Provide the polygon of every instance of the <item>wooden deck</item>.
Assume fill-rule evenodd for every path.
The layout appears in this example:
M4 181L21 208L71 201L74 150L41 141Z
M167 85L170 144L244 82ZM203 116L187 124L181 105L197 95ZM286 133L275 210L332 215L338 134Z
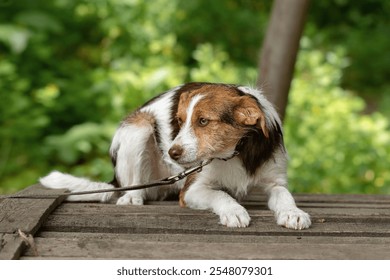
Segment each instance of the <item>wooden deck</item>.
M199 211L180 208L177 201L154 202L144 206L118 206L109 204L89 203L71 203L63 202L63 197L41 199L15 198L0 197L0 259L390 259L390 196L364 195L294 195L298 205L312 216L313 225L309 230L295 231L276 226L272 213L267 209L265 197L254 192L243 204L249 211L252 221L248 228L238 229L227 228L218 224L218 217L207 211ZM21 192L25 194L53 192L36 185ZM22 233L30 236L29 247L18 232L19 228Z

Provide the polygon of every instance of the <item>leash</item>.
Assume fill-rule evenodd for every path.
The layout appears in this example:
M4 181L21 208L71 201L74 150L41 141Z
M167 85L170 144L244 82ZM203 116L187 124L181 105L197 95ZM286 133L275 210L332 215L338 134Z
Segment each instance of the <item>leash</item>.
M56 198L59 196L82 195L99 193L112 192L117 192L135 190L144 189L158 186L171 185L187 177L192 174L197 173L202 171L203 167L211 163L212 159L208 159L195 166L185 170L176 175L144 184L128 186L117 188L103 189L99 190L83 191L69 193L65 193L38 195L40 194L34 195L35 194L27 195L10 195L0 196L1 199L12 198L12 199L17 198L40 199Z

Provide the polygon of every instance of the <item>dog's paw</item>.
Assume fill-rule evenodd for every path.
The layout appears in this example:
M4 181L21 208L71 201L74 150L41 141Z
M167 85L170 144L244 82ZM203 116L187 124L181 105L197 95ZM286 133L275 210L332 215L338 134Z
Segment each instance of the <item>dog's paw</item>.
M220 215L220 223L228 227L247 227L249 224L251 219L248 213L245 208L240 205L235 205L234 207L230 207L230 209L225 209Z
M117 200L116 205L143 205L144 203L144 202L143 198L139 196L135 196L130 194L125 194Z
M300 230L305 229L310 227L311 224L310 215L303 211L298 208L293 208L295 209L291 209L279 211L275 213L276 221L277 219L277 224L291 229Z

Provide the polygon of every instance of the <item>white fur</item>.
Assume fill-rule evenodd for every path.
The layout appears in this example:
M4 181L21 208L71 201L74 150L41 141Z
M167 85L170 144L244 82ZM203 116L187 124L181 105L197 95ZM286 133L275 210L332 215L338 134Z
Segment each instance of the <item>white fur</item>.
M57 171L53 171L48 175L40 179L40 183L44 186L49 187L55 189L67 189L72 192L80 191L84 191L106 189L113 189L113 186L109 184L101 182L91 182L90 180L83 178L75 177L71 175L62 173ZM106 202L110 200L114 192L108 192L106 193L96 194L92 194L76 196L70 196L66 199L69 201L97 201Z
M260 167L255 174L250 176L239 158L233 158L227 161L215 159L198 174L195 181L187 190L184 195L185 202L188 207L196 209L210 209L219 216L220 223L229 227L247 227L250 223L251 218L245 208L236 201L243 198L252 187L262 187L269 196L268 206L274 212L277 224L294 229L304 229L309 227L311 223L309 215L297 207L292 196L287 189L287 155L281 148L274 152L273 158ZM184 169L180 164L185 165L194 161L197 157L198 142L191 126L191 118L194 108L202 97L200 94L193 97L187 110L187 118L176 138L172 140L171 114L170 110L176 91L182 87L178 87L160 96L157 100L141 108L139 112L150 114L156 121L160 140L158 145L154 135L154 127L150 124L134 124L124 122L118 129L113 138L109 154L116 158L115 174L120 187L144 183L176 174ZM94 182L58 172L53 172L40 180L42 185L52 188L68 188L71 192L107 188L113 188L111 184ZM171 191L178 192L185 184L181 181L170 187L155 188L127 192L117 200L117 205L125 205L129 204L142 205L145 200L151 200L164 199ZM266 124L282 124L275 110L272 106L259 91L248 87L239 87L240 90L257 98L266 116ZM95 200L105 202L113 198L111 193L77 196L69 196L68 200L76 201L80 200L87 201ZM175 144L184 147L184 155L180 162L173 161L169 156L168 151ZM232 155L232 150L222 152L223 157L227 155Z
M170 158L167 152L171 146L172 142L171 143L170 135L172 132L172 128L170 124L171 120L170 118L171 116L167 113L173 102L172 100L173 96L179 88L179 86L167 92L161 96L156 102L152 103L147 106L141 108L139 112L144 112L149 113L154 116L157 121L160 128L161 147L162 151L166 152L163 154L164 160L170 161Z
M229 227L245 227L249 225L250 221L250 217L246 210L231 196L225 192L221 190L222 187L226 188L238 197L242 197L246 194L250 181L241 165L236 157L235 158L228 161L217 160L213 161L210 165L206 166L202 172L202 176L188 189L185 195L187 206L196 209L210 209L220 217L220 223Z
M197 160L198 142L195 136L191 123L194 108L198 102L202 99L203 95L196 95L191 101L186 111L187 117L185 122L182 128L179 133L176 137L171 146L176 145L181 146L184 150L183 156L178 161L179 164L186 165L189 163L193 163Z

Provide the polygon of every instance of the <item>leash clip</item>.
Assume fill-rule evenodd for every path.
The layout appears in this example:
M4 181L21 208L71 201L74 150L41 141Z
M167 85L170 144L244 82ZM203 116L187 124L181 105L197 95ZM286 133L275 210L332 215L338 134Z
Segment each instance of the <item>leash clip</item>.
M166 181L172 181L172 183L174 183L181 180L190 175L194 173L201 172L204 166L208 165L214 159L209 159L204 161L203 161L198 165L191 168L187 169L180 173L176 175L166 178Z

